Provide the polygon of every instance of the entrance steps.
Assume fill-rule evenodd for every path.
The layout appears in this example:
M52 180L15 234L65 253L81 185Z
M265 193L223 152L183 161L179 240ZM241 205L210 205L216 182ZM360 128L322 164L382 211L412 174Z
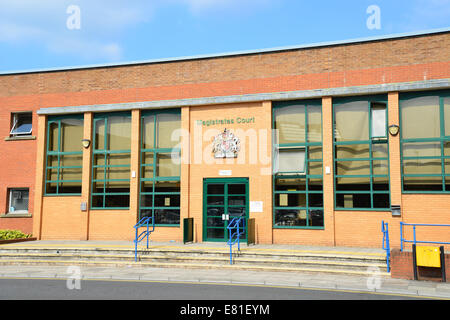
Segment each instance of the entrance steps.
M151 242L148 249L144 246L138 246L138 261L134 262L135 256L134 246L132 242L112 243L89 241L72 242L62 241L36 241L20 243L0 245L0 265L59 265L114 266L165 267L214 269L268 271L321 272L339 274L366 275L375 271L380 276L389 276L386 266L386 257L384 251L379 249L287 246L273 245L241 245L240 253L233 247L233 264L230 264L229 248L226 244L208 243L193 243L184 245L180 243L159 243Z

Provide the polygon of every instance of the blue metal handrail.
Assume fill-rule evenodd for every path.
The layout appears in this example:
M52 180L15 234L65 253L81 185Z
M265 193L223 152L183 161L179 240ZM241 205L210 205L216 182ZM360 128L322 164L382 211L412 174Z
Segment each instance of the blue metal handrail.
M134 239L135 247L135 261L137 261L137 249L138 243L145 239L146 237L147 241L147 250L149 247L149 234L155 230L155 225L153 217L149 216L147 216L142 218L141 219L134 227L135 229L135 241ZM147 228L139 234L138 233L139 228L143 227ZM151 221L152 228L150 231L150 222Z
M228 225L227 228L229 231L229 239L227 243L230 247L230 264L232 264L232 249L233 245L237 242L238 246L238 251L240 251L240 239L241 235L245 234L245 227L244 229L242 224L242 232L240 231L241 227L241 222L244 217L234 217ZM233 230L235 230L234 234Z
M383 234L383 238L382 249L386 251L386 256L387 272L390 272L390 247L389 234L388 223L383 221L382 222L382 226L381 230Z
M416 238L416 226L424 226L445 227L450 227L450 225L448 224L428 224L412 223L408 223L400 222L400 229L401 251L403 251L403 243L414 243L415 246L418 243L424 243L445 244L450 244L450 242L426 241L418 241ZM408 240L404 239L403 234L403 227L406 226L413 226L413 240Z

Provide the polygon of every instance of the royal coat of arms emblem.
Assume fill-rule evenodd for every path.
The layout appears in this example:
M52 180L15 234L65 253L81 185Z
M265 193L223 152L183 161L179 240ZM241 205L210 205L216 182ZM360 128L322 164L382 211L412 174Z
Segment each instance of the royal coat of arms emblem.
M239 138L234 135L233 133L226 129L214 138L213 145L213 152L215 158L236 158L240 149L240 142Z

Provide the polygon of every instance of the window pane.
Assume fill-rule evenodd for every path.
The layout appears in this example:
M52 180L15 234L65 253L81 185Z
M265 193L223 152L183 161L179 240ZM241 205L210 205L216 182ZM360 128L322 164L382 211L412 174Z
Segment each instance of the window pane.
M274 115L275 119L274 121L275 129L279 131L277 135L278 139L278 144L295 143L305 143L305 105L294 105L292 106L279 108L275 109ZM314 132L314 124L312 130Z
M337 146L336 149L336 158L339 159L366 158L370 157L369 149L369 145L367 144L359 144L355 145L345 145Z
M165 177L180 176L180 166L178 162L177 164L177 159L173 159L172 157L172 153L158 153L156 159L156 164L157 176L160 177Z
M368 177L358 177L354 178L336 178L337 182L336 187L337 191L370 191L370 178Z
M154 209L154 213L155 223L158 224L179 224L180 222L180 210L178 209Z
M379 144L373 144L372 147L372 157L375 158L388 158L388 151L387 144L383 143Z
M411 160L403 160L403 173L407 175L412 174L442 174L441 159L413 159Z
M224 205L224 196L208 196L207 199L207 205Z
M10 133L14 135L27 135L31 134L32 128L32 115L31 111L26 113L19 113L13 114L13 127Z
M29 191L24 189L12 189L10 192L10 200L9 213L18 212L28 212L29 196Z
M375 175L388 175L389 173L389 168L388 161L386 160L373 160L372 167L374 176Z
M319 227L323 227L324 225L323 212L324 214L323 210L314 209L309 211L310 220L311 226Z
M52 122L50 123L49 124L49 129L48 146L48 150L51 151L59 151L58 148L58 133L59 123L57 122Z
M224 184L208 184L207 187L207 194L225 194L224 188Z
M142 178L153 178L154 176L154 168L153 164L154 160L154 153L150 153L146 152L148 153L143 153L142 158L141 160L143 165L145 164L145 166L142 166Z
M240 194L242 195L246 194L246 185L244 184L229 184L228 187L228 194Z
M131 118L127 116L110 116L108 119L108 134L109 150L130 150L131 146Z
M288 179L279 178L275 179L275 190L278 191L302 191L306 190L306 179L302 178L292 179Z
M67 118L69 119L61 119L61 151L66 152L82 151L81 141L83 138L83 119L73 119Z
M338 161L336 167L336 174L339 175L370 175L370 162L368 161Z
M275 226L307 226L307 219L308 215L307 213L307 209L279 209L275 210Z
M105 197L105 202L104 207L109 208L128 208L129 206L129 195L108 195L108 193Z
M336 126L335 135L336 141L352 141L369 140L369 126L368 105L368 101L357 101L355 102L351 102L339 105L335 109L335 122Z
M441 157L441 146L439 142L415 142L413 143L402 143L403 153L404 158L405 157Z
M390 207L390 203L389 194L387 193L385 194L373 194L373 207L376 208L388 208Z
M371 208L371 204L370 193L366 194L336 194L336 203L337 207L344 208Z
M311 175L322 175L323 170L322 167L322 162L309 162L308 165L308 174Z
M312 147L309 147L308 150L308 159L312 159L317 160L315 159L321 160L322 158L322 148L321 146L317 147L316 146Z
M388 176L384 177L374 177L373 180L373 190L378 191L388 191L389 189L389 180Z
M305 149L278 149L278 172L294 172L305 173Z
M308 141L311 142L321 142L322 140L322 131L321 106L309 106L307 107L308 119Z
M404 187L403 187L405 191L442 191L443 187L442 182L442 176L438 176L436 177L405 177L403 178L404 182Z
M371 110L372 124L372 137L386 137L386 131L387 127L386 122L386 105L381 103L373 103L372 106Z
M429 96L427 97L421 97L405 100L401 102L402 128L402 139L427 138L435 138L440 136L439 96Z
M164 192L180 192L180 182L178 181L156 181L155 184L155 192L161 193Z
M158 133L157 131L158 141L158 148L172 148L176 146L180 142L179 131L175 131L181 128L181 114L176 114L168 113L166 114L158 114L157 117Z
M447 98L443 98L444 110L444 118L445 130L445 134L446 136L450 136L450 97L445 97Z
M143 117L143 124L142 122L143 128L143 135L142 133L143 147L145 149L150 149L154 148L154 116L147 116Z
M95 145L95 149L98 150L104 150L105 148L104 139L105 141L105 120L103 119L98 119L100 120L95 120Z
M154 206L157 207L179 207L180 205L180 195L166 194L155 194L154 199Z
M296 193L288 193L284 194L275 194L275 206L278 207L306 207L306 193L294 194Z

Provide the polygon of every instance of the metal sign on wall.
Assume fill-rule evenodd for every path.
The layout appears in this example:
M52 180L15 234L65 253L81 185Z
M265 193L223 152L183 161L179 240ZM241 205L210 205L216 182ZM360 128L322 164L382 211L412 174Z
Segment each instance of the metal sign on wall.
M214 138L213 143L213 152L215 158L236 158L240 149L240 142L239 138L234 135L233 133L226 129Z

